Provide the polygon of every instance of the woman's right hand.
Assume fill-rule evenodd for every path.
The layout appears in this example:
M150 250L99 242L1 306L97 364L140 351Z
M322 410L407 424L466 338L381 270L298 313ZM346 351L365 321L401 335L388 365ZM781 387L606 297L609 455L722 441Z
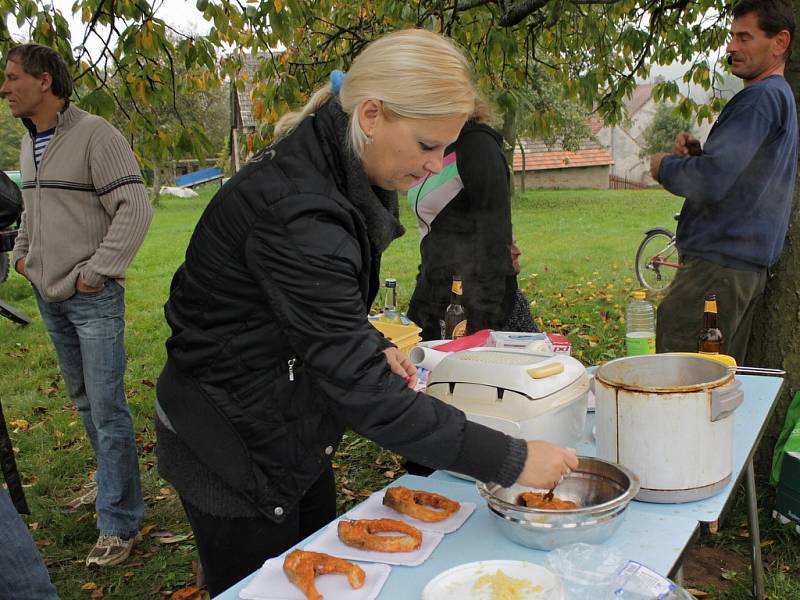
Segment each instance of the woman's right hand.
M560 447L544 441L527 441L528 455L522 471L516 482L523 486L544 489L554 488L562 478L578 466L578 460L575 450Z

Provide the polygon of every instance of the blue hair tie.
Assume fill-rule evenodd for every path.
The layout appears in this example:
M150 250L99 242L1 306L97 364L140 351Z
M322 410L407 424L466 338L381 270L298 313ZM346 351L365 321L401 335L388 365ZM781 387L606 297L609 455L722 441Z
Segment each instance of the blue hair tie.
M330 80L331 91L335 96L339 96L340 91L345 75L343 71L337 69L332 71L329 76Z

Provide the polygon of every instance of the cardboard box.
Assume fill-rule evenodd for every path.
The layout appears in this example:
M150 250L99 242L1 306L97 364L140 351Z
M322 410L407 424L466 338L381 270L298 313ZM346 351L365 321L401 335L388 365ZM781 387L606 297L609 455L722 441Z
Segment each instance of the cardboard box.
M571 350L571 344L569 340L564 336L560 334L552 333L548 333L547 336L553 346L553 351L558 353L559 352L570 354Z
M532 344L543 342L547 345L548 349L552 350L547 334L541 333L518 332L502 331L492 331L487 346L492 346L500 348L525 348Z

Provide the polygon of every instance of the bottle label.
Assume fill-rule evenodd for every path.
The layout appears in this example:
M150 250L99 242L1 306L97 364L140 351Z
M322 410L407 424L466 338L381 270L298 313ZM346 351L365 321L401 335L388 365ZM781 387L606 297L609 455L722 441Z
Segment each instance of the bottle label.
M462 281L460 280L453 280L451 288L451 290L454 294L461 295L463 294L462 289Z
M714 300L706 300L704 303L704 312L717 314L716 313L718 312L717 307L716 301Z
M467 320L462 320L454 326L452 334L452 339L457 339L466 335Z
M627 355L632 356L650 354L655 354L655 334L651 332L631 332L626 335L626 343Z

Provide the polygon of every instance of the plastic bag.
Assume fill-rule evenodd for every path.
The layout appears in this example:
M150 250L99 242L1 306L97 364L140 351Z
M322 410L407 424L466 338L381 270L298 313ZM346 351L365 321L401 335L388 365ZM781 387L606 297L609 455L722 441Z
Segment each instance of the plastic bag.
M561 578L569 600L612 600L613 584L620 569L625 565L626 561L619 552L606 546L581 543L575 543L553 550L545 557L545 567Z
M621 600L693 600L693 596L686 590L669 579L662 576L636 561L631 560L627 562L619 572L612 585L613 598Z
M778 439L774 450L770 480L770 485L777 486L779 480L783 457L787 451L800 451L800 391L793 398L786 415L784 426Z

